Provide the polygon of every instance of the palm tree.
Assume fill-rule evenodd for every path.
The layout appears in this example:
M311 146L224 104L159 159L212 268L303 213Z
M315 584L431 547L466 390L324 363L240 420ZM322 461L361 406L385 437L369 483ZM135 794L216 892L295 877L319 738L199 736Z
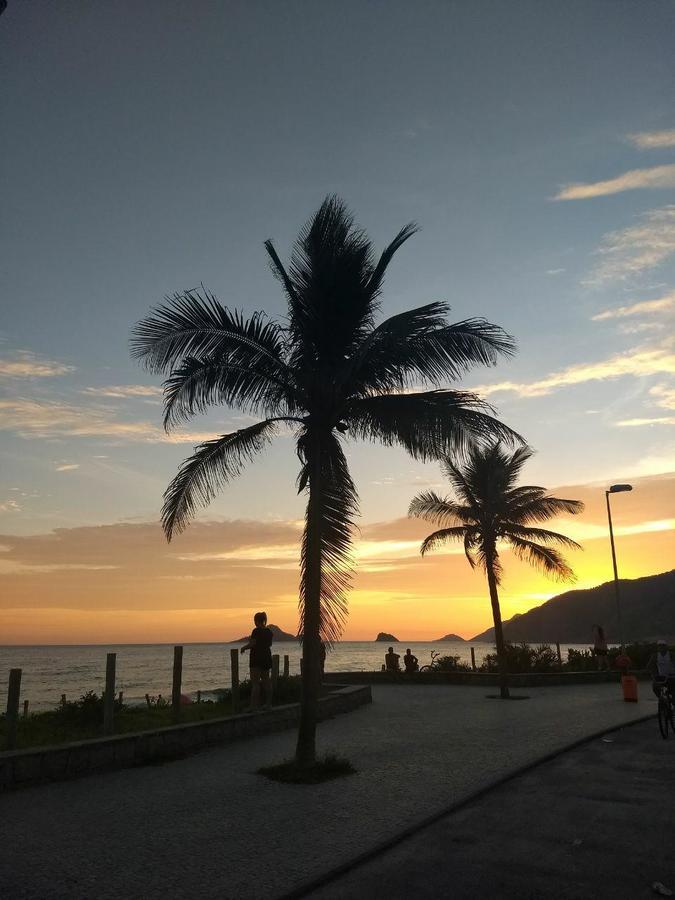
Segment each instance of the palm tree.
M472 393L437 388L445 379L455 379L476 364L494 365L499 355L513 353L514 341L500 328L478 317L448 325L446 304L437 302L395 315L375 326L384 274L395 253L417 230L411 223L402 229L378 258L365 233L355 227L352 217L340 199L329 196L299 234L287 269L269 239L265 244L273 272L282 285L288 306L288 319L283 325L257 312L247 319L225 307L204 288L175 294L134 327L131 352L154 371L169 374L164 383L166 429L216 403L262 417L257 423L198 445L165 491L161 522L168 539L185 527L191 517L268 444L280 426L293 430L300 464L297 488L308 495L301 551L300 630L303 642L303 688L296 760L301 767L315 762L315 735L320 679L320 642L338 640L347 613L346 594L352 572L351 541L359 501L343 449L345 436L402 445L414 458L424 460L465 450L469 443L513 439L515 434L491 415L492 409ZM432 386L432 390L412 391L419 386Z
M466 556L473 569L478 566L486 573L494 621L495 639L500 671L500 696L505 699L509 697L507 664L498 593L502 572L498 546L501 541L512 549L517 557L528 562L556 580L574 580L574 574L559 551L549 545L559 543L566 547L580 549L580 545L564 535L538 527L537 523L544 522L562 513L576 514L583 510L581 501L561 499L548 495L544 488L536 486L515 486L520 471L533 452L524 446L509 454L497 444L477 446L470 451L466 465L461 470L447 457L441 465L459 499L442 498L432 491L424 492L416 496L410 504L409 515L443 526L425 538L421 546L421 554L447 542L462 540Z

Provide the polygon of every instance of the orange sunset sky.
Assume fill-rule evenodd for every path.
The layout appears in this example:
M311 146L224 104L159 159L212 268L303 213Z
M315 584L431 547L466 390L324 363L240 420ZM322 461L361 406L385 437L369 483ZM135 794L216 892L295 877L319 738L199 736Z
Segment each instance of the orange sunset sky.
M2 538L1 577L3 586L2 633L8 643L214 641L233 639L248 630L252 609L266 608L271 621L290 631L295 630L300 521L271 522L237 520L222 522L199 521L167 546L157 524L146 522L58 529L54 533ZM373 639L379 629L394 632L401 640L433 639L450 630L468 638L492 624L484 577L470 569L460 549L419 558L419 540L427 531L425 524L403 518L363 526L356 542L357 569L345 639ZM613 497L617 546L622 576L635 577L667 569L673 561L675 475L665 475L634 479L634 492ZM556 527L583 543L584 551L571 556L580 587L592 586L612 577L602 486L562 486L556 494L584 500L587 510L580 516L555 522ZM541 603L560 588L504 552L506 575L502 591L503 616L507 617Z

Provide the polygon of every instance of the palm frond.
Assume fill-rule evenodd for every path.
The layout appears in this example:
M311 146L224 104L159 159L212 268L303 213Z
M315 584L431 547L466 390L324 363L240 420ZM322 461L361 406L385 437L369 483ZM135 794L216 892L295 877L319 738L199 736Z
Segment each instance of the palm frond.
M478 317L448 325L445 318L448 308L445 303L434 303L393 317L380 324L370 335L358 355L358 366L353 378L362 392L393 390L412 386L421 382L435 385L454 380L478 365L494 365L500 356L511 356L515 351L515 342L504 330Z
M312 491L318 505L320 514L321 586L320 595L320 632L322 639L330 643L339 640L347 614L347 593L353 573L352 540L355 518L358 512L358 498L356 489L349 473L347 461L339 441L333 436L323 438L320 454L320 477L317 484L312 484ZM306 586L307 544L310 537L306 526L301 551L300 634L304 633ZM311 457L306 457L306 464L311 481ZM302 438L299 442L300 452L304 455L306 451ZM307 514L309 521L309 506Z
M470 516L470 510L459 506L447 498L441 497L434 491L430 490L416 495L411 502L408 511L408 516L418 518L440 525L445 525L459 521L466 523Z
M584 510L584 504L580 501L552 497L543 493L538 496L534 496L520 503L509 506L509 517L522 524L528 524L536 522L543 522L564 514L575 515ZM536 488L532 488L533 493Z
M534 527L526 527L510 521L505 521L500 528L501 533L508 541L513 536L530 541L549 543L558 543L570 549L583 550L582 546L577 542L565 535L545 529Z
M259 357L256 365L244 365L229 361L228 356L216 356L201 358L188 357L181 365L174 369L164 383L164 425L167 430L173 425L195 414L205 412L210 405L219 404L237 408L242 411L268 416L290 414L298 410L295 395L284 367L267 366L265 357Z
M204 357L216 354L226 354L242 364L251 363L264 357L271 366L283 366L284 339L280 326L260 313L256 313L246 320L241 313L224 308L213 294L202 288L174 294L132 329L131 350L133 356L139 358L154 372L165 372L188 357Z
M427 392L373 396L352 400L344 411L344 420L351 436L369 440L376 440L388 446L400 443L415 459L428 460L447 454L463 457L475 443L484 444L497 438L514 441L520 438L510 429L485 411L490 408L476 396L467 392L439 390Z
M372 245L363 231L355 227L353 217L342 200L333 195L326 198L319 209L301 231L292 253L287 273L294 291L289 300L290 330L297 354L304 359L332 366L343 361L363 339L372 326L375 303L368 285L374 266Z
M517 557L529 563L553 579L559 581L575 581L575 574L560 552L555 549L517 536L513 534L508 537L508 542Z
M183 462L178 472L165 491L161 517L164 530L169 542L175 532L183 530L198 508L208 505L222 486L240 473L245 463L251 460L273 437L276 428L274 420L265 420L248 427L203 443L195 448L194 454Z
M402 228L391 242L382 253L369 278L367 288L370 293L372 298L375 298L380 292L385 273L395 254L407 240L420 230L416 223L412 222Z
M445 543L455 540L460 540L465 541L468 533L466 526L456 526L438 530L427 536L422 542L420 550L422 557L430 550L432 550Z

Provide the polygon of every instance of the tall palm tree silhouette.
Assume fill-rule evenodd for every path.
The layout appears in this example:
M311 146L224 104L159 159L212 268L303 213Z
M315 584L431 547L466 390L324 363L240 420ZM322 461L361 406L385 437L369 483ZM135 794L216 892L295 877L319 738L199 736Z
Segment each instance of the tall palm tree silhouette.
M413 224L405 226L378 258L366 234L357 228L341 199L329 196L299 234L287 269L269 240L265 244L272 270L284 289L288 306L288 321L282 325L257 312L247 319L225 307L205 289L177 293L134 326L131 351L153 371L166 373L164 422L166 429L216 403L262 417L258 423L203 443L186 459L165 492L161 521L168 539L183 529L199 507L203 506L271 440L280 425L293 429L300 466L297 489L308 494L301 554L300 631L303 641L303 688L296 760L302 767L315 761L315 737L320 678L320 642L338 640L347 612L346 594L352 571L351 544L358 499L342 446L345 436L402 445L414 458L423 460L464 451L471 442L515 439L512 431L492 417L490 408L474 394L446 389L412 390L456 379L475 364L493 365L501 354L512 354L515 342L500 328L478 317L448 325L446 304L437 302L395 315L375 326L384 274L395 253L417 230Z
M425 538L421 546L421 555L447 542L462 541L467 559L472 567L479 566L486 574L491 602L500 675L500 696L505 699L509 697L507 664L498 592L502 571L497 543L504 542L518 556L557 580L574 580L574 574L558 550L549 545L559 543L566 547L580 549L580 545L566 536L538 527L537 523L544 522L562 513L576 514L584 510L581 501L561 499L548 495L544 488L536 486L515 486L523 465L532 455L532 451L524 446L509 454L497 444L476 446L470 452L465 466L460 469L447 457L441 465L459 499L444 498L432 491L420 493L410 502L409 515L443 526Z

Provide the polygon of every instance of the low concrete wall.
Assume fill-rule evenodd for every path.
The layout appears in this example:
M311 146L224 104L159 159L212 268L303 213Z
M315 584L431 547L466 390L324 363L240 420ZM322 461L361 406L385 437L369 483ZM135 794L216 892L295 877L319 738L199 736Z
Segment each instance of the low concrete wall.
M383 672L379 671L369 672L352 672L325 673L324 681L329 683L358 684L398 684L402 685L427 684L469 685L490 687L499 685L498 673L475 672L471 671L449 672L432 671L412 674ZM585 672L570 672L562 671L542 673L518 673L509 675L509 684L515 687L522 687L619 682L621 673L617 671ZM631 673L641 679L649 677L647 673L636 671Z
M299 722L300 705L295 703L276 707L271 710L167 727L154 730L52 746L0 753L0 791L42 782L66 779L100 771L150 763L184 756L209 746L283 730L294 726ZM355 709L372 701L370 686L341 686L319 700L319 716L321 720Z

